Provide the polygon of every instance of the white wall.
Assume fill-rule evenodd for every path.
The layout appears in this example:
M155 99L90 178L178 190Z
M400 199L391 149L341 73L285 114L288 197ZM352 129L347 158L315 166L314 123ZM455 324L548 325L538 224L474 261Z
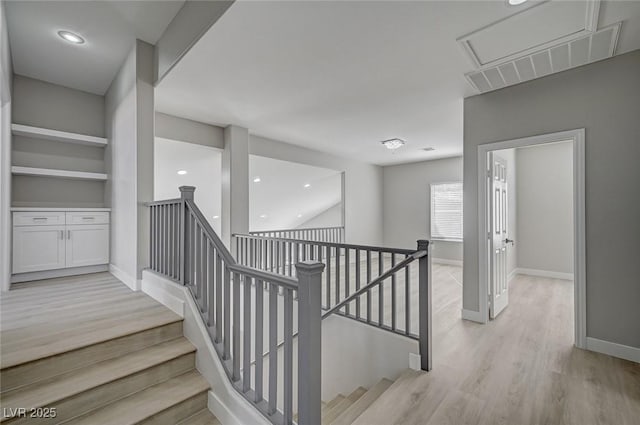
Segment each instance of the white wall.
M331 227L336 227L341 226L342 216L342 203L339 202L326 210L311 218L296 227L301 229L308 228Z
M137 41L108 90L105 98L106 120L106 136L110 140L105 152L105 159L108 175L105 202L111 209L111 269L121 280L134 289L138 289L142 270L146 266L148 225L146 222L148 214L144 203L153 200L153 90L151 85L152 73L152 45Z
M463 308L479 312L477 200L477 146L482 144L580 128L585 128L586 218L586 325L587 337L623 345L640 348L640 286L637 281L640 274L640 219L640 191L637 186L640 179L640 155L638 107L640 99L640 49L612 58L492 92L465 99L464 106L464 239L464 271Z
M382 167L343 158L274 140L252 135L250 135L250 154L332 169L345 172L345 210L346 242L351 243L378 245L383 243L383 195L382 190L383 174Z
M253 155L249 156L249 227L251 231L282 229L290 229L295 228L340 202L342 189L341 173L336 170ZM252 181L257 177L261 178L259 182ZM341 225L339 221L332 225ZM304 187L307 183L311 187Z
M516 149L517 175L516 195L518 216L517 224L518 268L573 274L573 151L571 143L565 142Z
M224 149L224 129L220 127L170 115L157 112L155 114L155 136L176 141L187 142L220 149Z
M197 144L176 141L156 137L154 151L154 200L162 200L178 198L181 196L178 187L183 186L192 186L197 187L194 196L198 207L216 232L220 235L221 229L221 159L222 155L219 150ZM180 170L188 171L184 176L176 173Z
M429 185L435 183L462 182L462 158L456 157L408 164L389 166L384 167L384 246L413 249L417 247L416 242L420 239L430 239L430 198ZM457 261L462 261L462 242L435 241L432 252L434 258Z
M11 188L10 184L11 178L10 168L11 164L11 133L10 128L12 117L11 89L12 85L12 67L5 13L5 4L1 1L0 6L0 283L0 288L3 292L9 289L10 275L10 247L11 235L10 212Z

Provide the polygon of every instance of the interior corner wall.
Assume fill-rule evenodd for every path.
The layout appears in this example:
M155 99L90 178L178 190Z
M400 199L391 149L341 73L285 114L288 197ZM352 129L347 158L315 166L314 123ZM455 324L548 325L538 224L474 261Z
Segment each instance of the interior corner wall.
M10 283L10 273L11 225L10 214L11 192L11 147L12 97L12 83L13 73L5 13L5 5L3 1L0 5L0 279L1 285L0 290L8 291Z
M417 239L430 239L430 184L441 183L462 182L462 157L455 157L407 164L384 166L383 190L384 194L384 246L412 249L417 248ZM432 257L440 259L458 261L463 261L462 242L435 241L432 250Z
M105 153L105 157L108 179L105 194L105 204L111 208L111 269L117 276L134 289L139 289L138 281L142 270L146 265L146 244L145 233L146 209L144 202L153 200L153 125L152 46L137 40L107 92L105 101L106 117L106 136L109 140Z
M517 237L510 237L516 240L518 251L517 267L524 269L573 274L573 242L574 238L573 225L573 147L571 142L563 142L516 149L517 176L516 192L518 217L517 222Z
M383 241L383 197L382 190L383 174L382 167L362 162L355 161L283 142L254 135L250 135L249 148L249 154L336 170L345 172L344 206L345 210L345 238L348 243L373 245L380 246Z
M465 99L464 108L464 259L463 309L479 311L478 260L478 216L477 147L482 144L581 128L585 128L586 228L586 328L588 337L633 347L640 348L640 311L637 307L640 296L638 281L640 274L640 219L640 192L637 185L640 180L640 155L638 107L640 102L640 50L517 85Z

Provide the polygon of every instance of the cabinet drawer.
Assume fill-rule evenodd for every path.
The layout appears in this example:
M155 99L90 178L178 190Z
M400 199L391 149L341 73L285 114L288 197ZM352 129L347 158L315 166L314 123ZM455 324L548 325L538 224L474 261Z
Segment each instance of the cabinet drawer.
M66 224L69 225L96 224L109 224L109 212L96 212L90 211L84 212L80 211L78 212L66 212Z
M41 226L61 225L65 225L65 212L53 212L30 211L26 212L13 212L13 226L24 226L43 225Z

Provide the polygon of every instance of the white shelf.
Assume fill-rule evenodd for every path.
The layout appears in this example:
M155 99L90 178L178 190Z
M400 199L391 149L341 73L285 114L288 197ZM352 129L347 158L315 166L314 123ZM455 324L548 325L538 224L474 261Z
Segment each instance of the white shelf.
M37 168L16 166L12 166L11 170L13 175L41 176L59 178L90 180L107 180L107 174L101 173L84 172L52 169Z
M12 124L12 134L14 135L30 137L61 142L78 144L91 146L104 147L107 145L107 139L105 138L67 132L49 129L17 124Z

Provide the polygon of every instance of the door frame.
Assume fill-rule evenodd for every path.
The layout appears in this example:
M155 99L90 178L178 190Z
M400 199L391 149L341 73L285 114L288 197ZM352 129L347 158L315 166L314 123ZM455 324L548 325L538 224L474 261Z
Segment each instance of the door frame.
M585 129L577 129L503 141L487 143L478 146L478 253L478 279L480 304L479 309L480 317L483 323L489 322L488 289L489 280L488 271L488 251L486 235L489 231L487 224L488 215L487 206L488 186L486 177L488 152L492 151L566 141L572 141L573 155L574 254L574 305L575 345L579 348L586 348L586 238L585 207Z

